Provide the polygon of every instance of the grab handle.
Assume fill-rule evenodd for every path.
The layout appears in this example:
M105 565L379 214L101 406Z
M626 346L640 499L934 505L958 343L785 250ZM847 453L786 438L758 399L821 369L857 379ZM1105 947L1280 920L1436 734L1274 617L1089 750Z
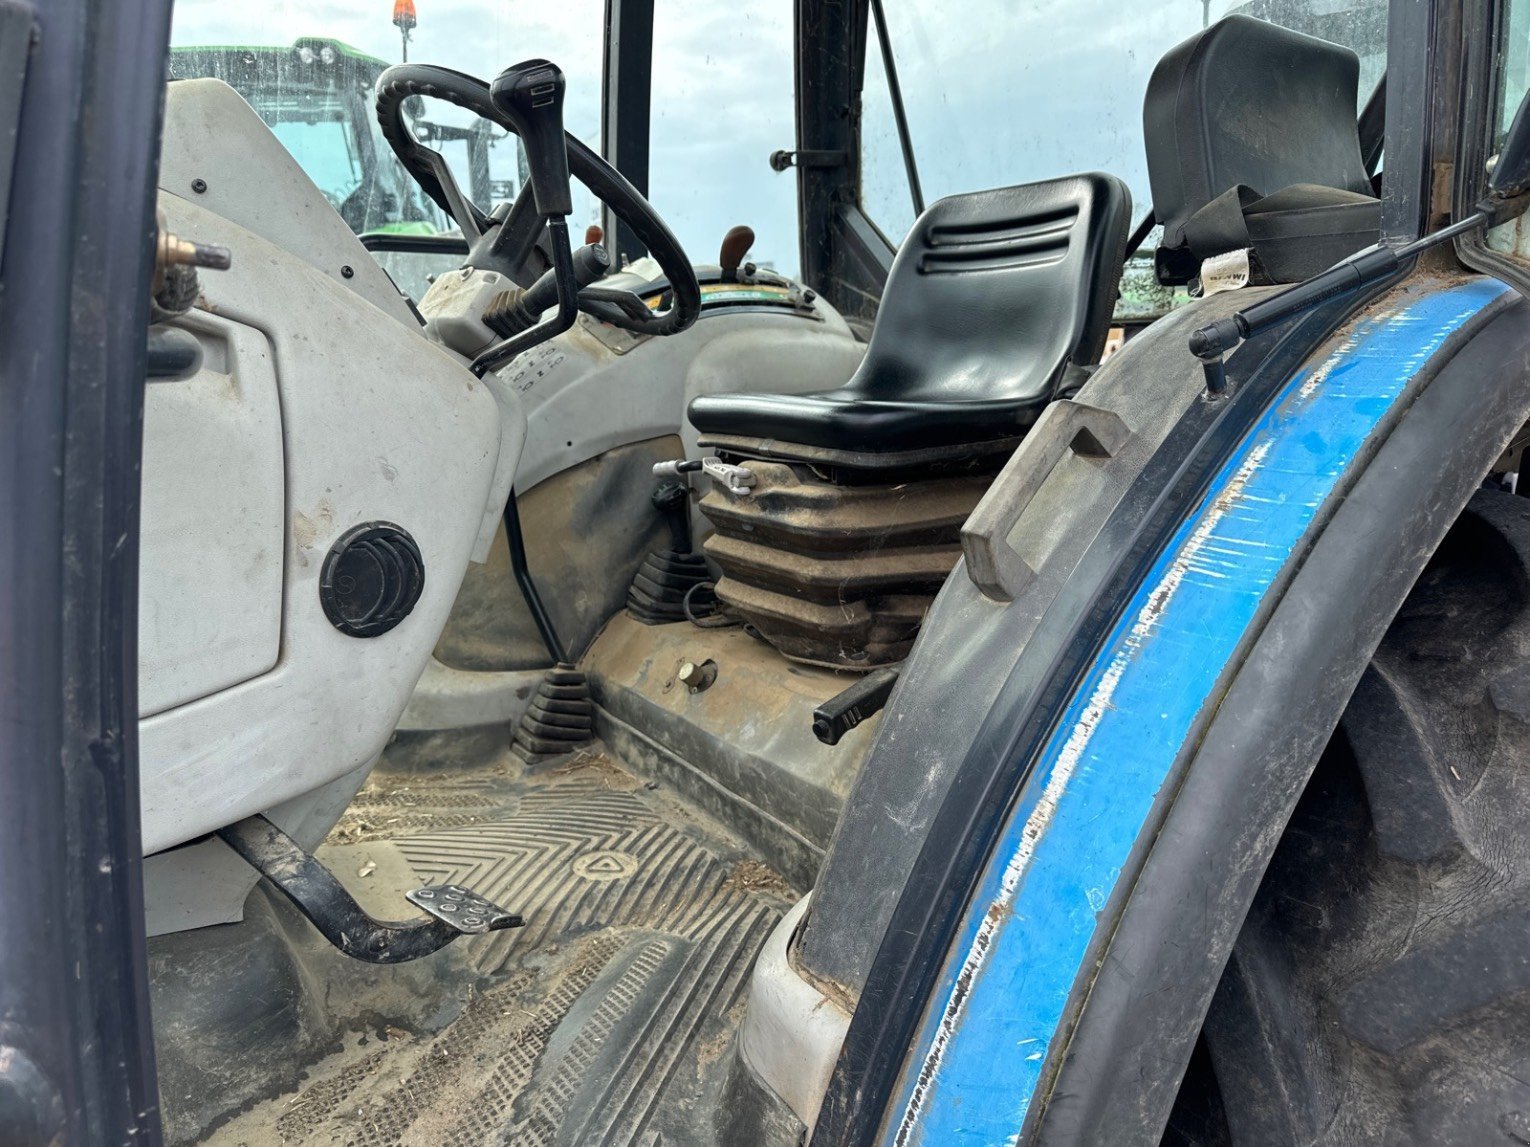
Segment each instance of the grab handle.
M983 595L997 602L1011 602L1037 577L1037 570L1010 544L1010 534L1053 470L1069 452L1086 458L1105 459L1115 456L1129 440L1132 431L1115 412L1066 399L1049 404L963 526L961 540L968 576Z

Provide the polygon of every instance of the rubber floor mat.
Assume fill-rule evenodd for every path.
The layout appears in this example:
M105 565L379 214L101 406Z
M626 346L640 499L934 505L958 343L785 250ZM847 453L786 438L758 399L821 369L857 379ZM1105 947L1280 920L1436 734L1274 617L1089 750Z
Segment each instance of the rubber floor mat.
M359 846L396 848L419 883L462 883L527 918L526 927L468 940L481 985L454 1020L434 1033L360 1032L309 1070L301 1089L269 1099L220 1128L210 1141L223 1144L526 1145L702 1144L712 1142L710 1102L718 1093L755 954L796 893L715 823L620 769L605 753L592 753L538 774L382 775L370 780L327 843L349 855Z

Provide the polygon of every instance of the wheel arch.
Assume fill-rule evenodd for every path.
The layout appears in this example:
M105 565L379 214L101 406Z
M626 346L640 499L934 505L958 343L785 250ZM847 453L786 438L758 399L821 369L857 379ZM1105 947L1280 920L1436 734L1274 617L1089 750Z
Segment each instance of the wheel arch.
M1094 959L1095 976L1077 982L1069 1009L1077 1018L1039 1091L1028 1120L1030 1141L1057 1144L1117 1141L1123 1128L1150 1128L1153 1143L1165 1123L1221 973L1291 812L1376 646L1425 565L1489 467L1530 412L1530 303L1506 293L1425 362L1392 422L1371 445L1298 556L1299 564L1245 649L1215 712L1169 774L1145 828L1150 837Z

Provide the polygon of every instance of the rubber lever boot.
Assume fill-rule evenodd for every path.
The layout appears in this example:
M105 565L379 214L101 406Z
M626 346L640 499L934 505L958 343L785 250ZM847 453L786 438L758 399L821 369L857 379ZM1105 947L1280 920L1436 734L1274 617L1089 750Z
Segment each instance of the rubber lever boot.
M510 120L522 142L537 210L544 217L566 217L573 211L563 114L565 87L564 75L558 66L544 59L532 59L507 68L491 84L491 97L497 109Z
M716 599L709 586L711 576L703 556L694 552L691 533L689 488L683 483L662 483L652 494L652 503L668 525L671 536L671 549L650 553L636 574L628 595L628 611L635 619L650 625L685 621L688 593L693 616L716 613Z
M756 236L752 229L744 224L730 229L724 236L719 253L719 262L721 269L721 282L738 282L738 269L745 256L754 244Z

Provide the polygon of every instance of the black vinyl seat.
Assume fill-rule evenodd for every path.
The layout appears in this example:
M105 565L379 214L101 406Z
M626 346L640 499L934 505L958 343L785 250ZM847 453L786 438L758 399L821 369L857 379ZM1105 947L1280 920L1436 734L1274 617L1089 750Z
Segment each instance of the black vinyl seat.
M703 445L745 466L750 480L740 487L714 481L699 506L714 528L703 549L722 574L715 584L716 598L790 659L859 672L898 661L911 646L926 610L960 556L960 528L1007 456L1045 405L1102 355L1122 267L1131 201L1125 184L1109 175L1086 175L945 198L921 214L894 260L865 358L849 382L833 390L804 394L723 394L695 398L688 412Z
M1229 15L1174 48L1155 67L1144 102L1144 135L1155 214L1165 231L1156 255L1159 281L1183 284L1198 275L1205 258L1249 248L1252 280L1284 284L1308 278L1379 239L1380 209L1362 153L1357 117L1359 58L1347 48L1244 15Z
M701 396L691 402L688 413L704 445L747 456L819 460L869 468L918 462L962 448L983 452L1014 443L1051 399L1066 369L1097 363L1108 333L1123 257L1130 210L1130 192L1118 178L1096 173L950 197L931 205L915 223L893 263L865 358L853 377L839 389L805 394L736 393Z

